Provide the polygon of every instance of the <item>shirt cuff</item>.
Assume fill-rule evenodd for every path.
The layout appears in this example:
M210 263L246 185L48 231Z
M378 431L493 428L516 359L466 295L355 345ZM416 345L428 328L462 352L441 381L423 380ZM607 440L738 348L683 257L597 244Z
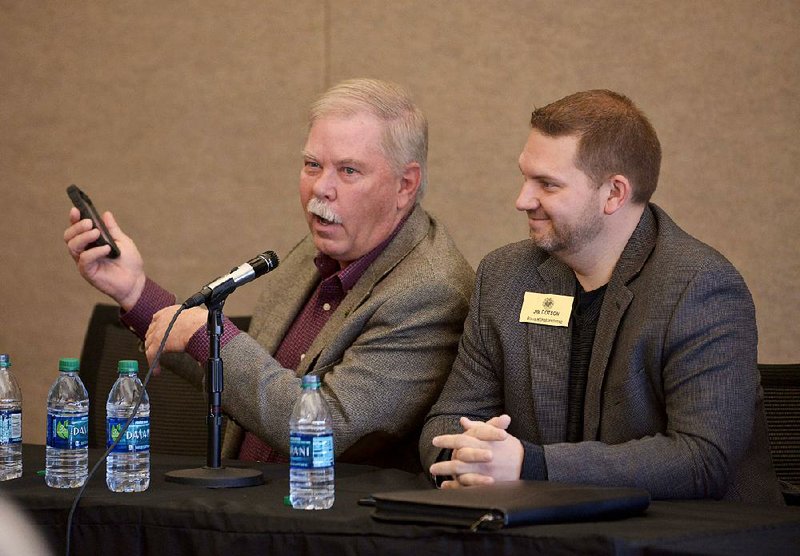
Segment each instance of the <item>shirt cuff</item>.
M520 478L526 480L547 480L548 476L544 450L542 446L524 440L520 440L523 446L524 451L521 474Z
M205 362L209 356L209 338L207 332L207 327L203 326L198 329L192 336L186 346L186 352L197 361L201 363ZM223 315L223 332L220 338L220 351L232 340L242 332L233 322Z
M146 282L143 290L139 298L133 308L129 311L125 312L121 310L120 315L121 322L142 340L152 320L154 314L160 310L176 303L176 297L148 278L146 278Z

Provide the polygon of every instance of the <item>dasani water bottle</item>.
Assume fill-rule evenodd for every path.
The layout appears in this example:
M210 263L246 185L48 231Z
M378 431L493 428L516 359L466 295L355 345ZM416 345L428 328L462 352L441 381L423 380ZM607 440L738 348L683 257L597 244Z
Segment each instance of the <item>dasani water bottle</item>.
M82 486L85 482L88 474L88 420L89 402L87 392L78 374L80 360L72 358L62 358L59 362L59 376L50 388L47 403L46 467L45 478L47 486L59 488L74 488Z
M0 354L0 482L20 477L22 473L22 454L21 450L22 434L21 393L17 382L10 370L11 362L8 354Z
M119 376L109 394L106 407L107 421L107 447L118 441L116 445L108 455L106 466L106 482L109 489L116 492L139 492L147 489L150 481L150 409L149 398L141 381L137 376L138 362L134 360L123 360L118 363ZM125 424L133 413L134 408L141 395L142 400L127 429L122 433Z
M295 405L290 420L290 500L294 509L328 509L334 504L334 452L332 422L329 409L319 390L320 386L319 376L314 375L305 375L302 381L302 393Z

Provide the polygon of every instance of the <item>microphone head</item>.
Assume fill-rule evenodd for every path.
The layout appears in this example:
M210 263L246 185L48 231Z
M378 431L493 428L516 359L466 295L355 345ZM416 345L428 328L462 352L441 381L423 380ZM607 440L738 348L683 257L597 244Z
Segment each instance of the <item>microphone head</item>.
M253 268L256 278L275 269L279 263L279 259L277 255L274 251L266 251L259 255L247 263Z
M279 263L279 257L272 251L266 251L246 263L235 268L229 273L216 279L184 302L184 308L194 307L204 303L208 304L208 300L222 299L228 295L237 288L275 269Z

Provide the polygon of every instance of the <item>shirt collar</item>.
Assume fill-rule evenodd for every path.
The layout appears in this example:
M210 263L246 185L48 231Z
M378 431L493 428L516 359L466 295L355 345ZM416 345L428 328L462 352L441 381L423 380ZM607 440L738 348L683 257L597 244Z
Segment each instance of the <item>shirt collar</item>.
M326 254L319 252L314 259L314 263L324 281L332 276L337 275L342 285L343 290L346 292L352 289L366 270L378 257L404 226L410 215L413 209L400 221L389 237L369 252L358 259L352 262L346 267L340 270L339 263Z

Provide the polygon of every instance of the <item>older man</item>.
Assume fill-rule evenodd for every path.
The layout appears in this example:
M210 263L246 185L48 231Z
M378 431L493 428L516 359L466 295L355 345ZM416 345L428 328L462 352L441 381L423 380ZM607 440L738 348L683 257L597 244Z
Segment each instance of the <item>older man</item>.
M648 202L658 181L661 151L654 128L628 98L610 91L590 91L571 95L533 112L532 129L518 162L524 180L516 207L527 214L531 239L496 250L482 261L458 357L441 396L429 415L421 440L424 463L446 488L522 478L647 488L654 498L720 498L753 502L781 502L780 492L770 462L756 360L757 340L754 309L749 291L738 272L721 254L682 231L660 208Z
M283 461L289 447L288 419L300 391L301 376L310 373L321 375L323 395L332 411L337 459L418 469L417 438L424 416L440 391L455 355L475 275L441 226L417 204L426 184L427 122L402 87L375 80L360 79L341 83L325 93L312 105L300 179L300 197L310 231L267 279L248 334L226 322L221 354L226 364L223 409L236 422L227 427L223 456L266 461ZM121 305L124 320L144 339L148 357L152 358L177 307L175 298L146 277L138 250L107 212L104 218L122 253L118 259L107 258L108 247L87 248L99 235L73 208L64 238L82 276ZM194 309L182 313L169 336L166 351L187 353L200 363L207 359L206 310ZM199 384L204 374L196 363L181 373Z

